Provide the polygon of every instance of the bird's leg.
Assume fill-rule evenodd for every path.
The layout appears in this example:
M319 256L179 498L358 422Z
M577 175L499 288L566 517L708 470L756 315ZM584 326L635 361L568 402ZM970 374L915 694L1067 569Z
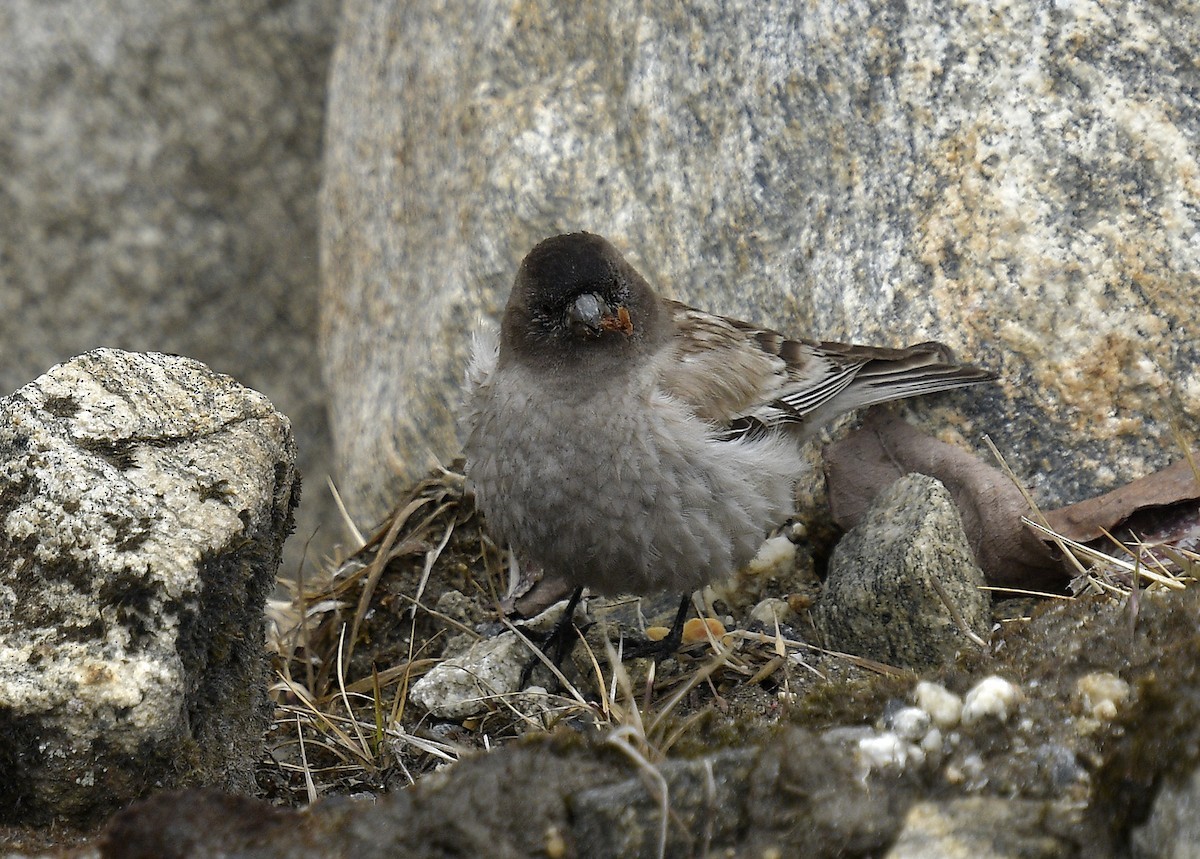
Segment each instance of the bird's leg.
M583 587L576 587L568 600L565 610L550 632L538 643L543 652L556 667L560 666L575 642L574 613L582 597ZM519 688L524 688L530 680L534 667L542 661L535 656L524 667L520 680Z
M660 659L674 654L681 644L683 629L690 605L691 593L685 593L682 598L674 620L667 635L659 641L644 640L630 643L624 650L624 656L630 658L649 657Z
M575 643L575 635L574 614L583 593L583 587L577 587L569 598L565 611L551 632L543 648L556 666L560 665Z

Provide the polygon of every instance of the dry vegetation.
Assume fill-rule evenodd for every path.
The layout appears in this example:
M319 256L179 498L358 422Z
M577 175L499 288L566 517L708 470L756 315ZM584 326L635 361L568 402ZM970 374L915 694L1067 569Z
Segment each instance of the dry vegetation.
M401 788L466 753L488 749L532 731L547 731L563 725L597 733L641 766L651 787L656 783L654 765L711 713L730 719L774 720L815 683L869 673L911 677L911 672L818 647L802 612L794 627L754 625L694 644L663 665L639 661L627 670L620 662L612 628L598 623L575 649L574 660L539 682L558 689L489 696L484 714L458 723L432 720L408 701L411 685L441 660L470 641L511 627L498 608L508 575L505 553L487 537L458 471L452 467L418 484L384 525L345 561L282 583L292 597L272 604L271 642L277 675L271 757L260 769L260 782L275 801L296 805L330 793L374 793ZM1122 549L1109 552L1075 543L1033 521L1077 568L1074 592L1104 592L1121 599L1149 588L1182 588L1200 572L1200 556L1190 549L1112 540ZM531 643L530 658L547 661Z

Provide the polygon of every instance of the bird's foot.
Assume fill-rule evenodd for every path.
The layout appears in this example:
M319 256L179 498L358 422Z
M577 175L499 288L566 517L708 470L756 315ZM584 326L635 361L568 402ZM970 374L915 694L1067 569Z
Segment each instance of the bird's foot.
M556 668L560 667L577 640L577 631L582 634L591 624L587 624L582 628L577 627L574 621L575 610L579 603L582 595L582 588L577 588L572 594L563 613L548 632L523 631L537 645ZM524 688L528 685L534 669L543 662L543 658L535 655L527 663L522 672L518 688Z
M682 640L683 629L690 602L690 594L684 594L672 624L667 635L659 640L642 639L625 642L622 653L624 658L652 658L656 661L672 656L680 647Z

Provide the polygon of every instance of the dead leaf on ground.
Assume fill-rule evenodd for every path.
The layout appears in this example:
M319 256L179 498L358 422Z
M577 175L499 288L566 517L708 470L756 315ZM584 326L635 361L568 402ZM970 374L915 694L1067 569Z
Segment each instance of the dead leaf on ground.
M1189 460L1183 459L1166 468L1136 480L1110 492L1045 514L1048 525L1061 536L1109 552L1118 548L1109 537L1146 547L1157 560L1169 566L1177 559L1179 551L1195 553L1200 547L1200 482ZM1132 555L1124 545L1120 549Z

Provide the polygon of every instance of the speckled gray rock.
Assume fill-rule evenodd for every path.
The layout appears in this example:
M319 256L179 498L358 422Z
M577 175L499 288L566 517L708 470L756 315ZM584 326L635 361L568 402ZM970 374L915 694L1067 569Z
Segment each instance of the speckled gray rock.
M6 395L58 362L99 346L186 354L265 393L292 421L309 487L291 556L293 565L320 522L309 561L341 534L325 483L330 451L322 378L315 347L317 319L317 199L327 71L337 26L338 0L6 0L0 6L0 395Z
M414 684L410 693L412 701L438 718L461 719L484 712L497 705L498 701L519 692L522 671L533 655L527 646L510 631L472 644L465 653L440 662Z
M962 631L959 618L978 637L987 640L990 620L988 593L980 589L986 580L974 560L952 499L940 482L924 475L910 474L897 481L877 498L865 518L838 543L831 559L826 583L817 608L817 619L831 647L902 667L925 668L951 661L960 649L976 647ZM957 619L947 606L947 600L954 608Z
M263 608L278 567L298 488L290 423L261 395L187 358L104 349L67 361L0 402L0 757L0 815L8 822L51 818L79 822L121 806L157 785L208 784L241 791L254 789L253 773L270 713Z
M332 78L323 214L323 332L342 485L356 516L368 519L387 511L395 484L458 448L452 419L471 327L479 316L498 312L523 253L548 234L581 227L605 234L667 295L790 331L888 344L938 338L1001 374L1003 402L976 391L944 400L969 417L954 429L970 443L986 430L1047 507L1088 497L1178 458L1167 415L1177 415L1187 437L1200 431L1200 340L1189 335L1200 279L1200 197L1195 140L1200 137L1200 92L1191 58L1200 53L1200 15L1196 3L1129 6L1096 3L900 4L875 0L734 4L705 0L651 8L621 0L587 4L349 1Z

